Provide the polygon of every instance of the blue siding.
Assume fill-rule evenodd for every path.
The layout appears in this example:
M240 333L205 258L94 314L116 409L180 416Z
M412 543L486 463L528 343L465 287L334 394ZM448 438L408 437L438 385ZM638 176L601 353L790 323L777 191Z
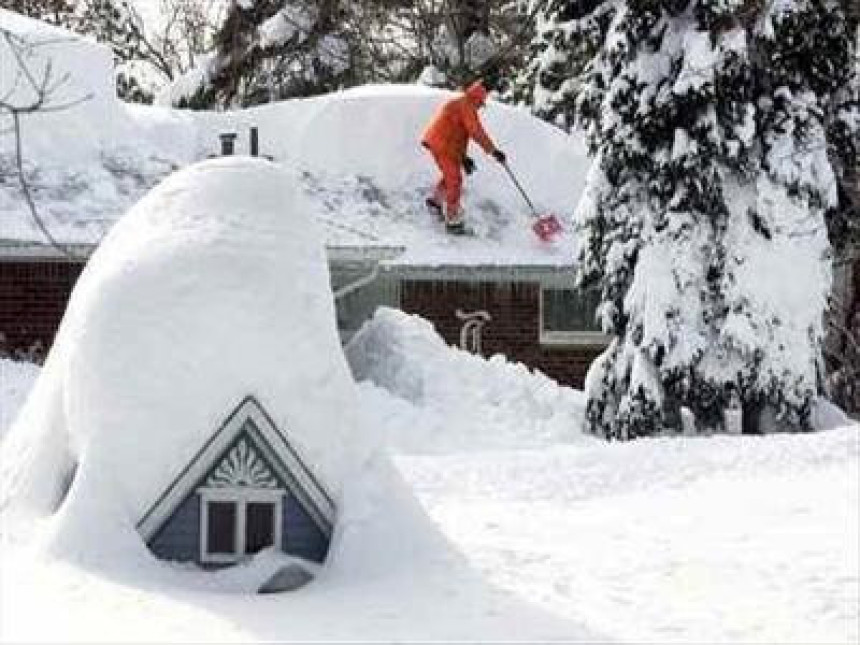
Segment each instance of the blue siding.
M329 541L325 534L320 530L309 515L293 495L288 494L283 498L282 535L282 548L286 553L317 562L323 562L328 551Z
M157 557L168 560L183 561L199 561L200 537L200 497L196 494L192 494L183 502L150 542L149 547Z

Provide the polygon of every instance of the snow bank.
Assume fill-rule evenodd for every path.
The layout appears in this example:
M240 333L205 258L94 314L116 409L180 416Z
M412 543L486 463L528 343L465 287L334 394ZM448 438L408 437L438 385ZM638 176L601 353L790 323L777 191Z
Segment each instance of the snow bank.
M392 309L380 308L372 319L357 332L346 349L349 364L360 383L363 404L377 416L387 436L386 443L402 453L433 453L481 449L543 446L560 442L593 441L580 434L585 401L581 392L563 387L541 373L497 355L488 359L448 346L427 320Z
M373 351L352 352L383 385L360 383L361 400L401 452L446 454L399 454L395 461L438 525L463 555L456 554L438 535L384 459L376 459L349 485L339 540L317 580L298 593L278 598L240 597L255 588L287 557L265 552L249 563L211 575L138 557L128 558L120 574L94 575L61 561L33 558L26 548L40 533L26 533L17 540L6 516L0 522L4 542L0 554L0 639L14 641L203 641L366 640L392 642L423 640L562 640L685 642L853 642L857 641L859 432L834 406L820 400L815 417L832 432L797 435L686 437L643 439L635 442L561 441L538 446L527 436L519 446L511 432L530 412L510 405L507 418L494 419L494 433L505 438L510 449L474 450L483 444L493 448L479 419L451 403L442 411L431 399L451 393L421 385L429 373L455 380L485 363L486 381L537 382L507 365L446 348L423 320L389 311L392 321L368 323L378 334ZM501 588L531 601L555 616L524 609L498 590L486 589L471 567ZM591 636L576 624L559 622L559 617L583 623L603 634ZM479 396L475 408L492 415L493 405ZM24 391L30 375L17 375L18 391Z
M25 456L4 463L4 497L44 513L60 508L56 521L63 548L105 549L88 539L92 525L130 530L246 395L254 395L316 470L333 495L339 496L346 472L362 462L373 449L371 437L355 414L355 389L339 344L324 251L307 205L293 177L275 164L245 158L208 162L174 175L143 200L117 225L92 258L76 286L55 343L33 393L6 442L11 453Z
M292 173L270 162L236 158L206 162L171 176L122 219L94 255L77 283L57 338L34 389L0 449L0 610L4 616L0 638L12 640L179 640L324 640L462 640L515 638L526 641L595 639L580 626L536 611L510 595L488 587L439 533L378 447L363 412L339 342L323 247L308 204ZM248 394L254 394L336 499L337 519L330 552L316 579L301 590L268 598L248 595L285 562L279 555L264 551L247 564L213 575L192 565L179 566L156 560L138 535L135 524L225 420L225 416Z

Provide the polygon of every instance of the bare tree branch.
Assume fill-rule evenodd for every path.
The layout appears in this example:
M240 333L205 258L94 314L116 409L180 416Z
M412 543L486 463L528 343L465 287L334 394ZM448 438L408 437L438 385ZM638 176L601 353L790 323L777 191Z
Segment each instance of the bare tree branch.
M15 161L16 173L22 194L33 221L50 245L66 257L78 258L54 237L38 212L26 174L24 163L21 117L25 115L66 110L90 99L91 95L62 102L51 102L56 93L71 80L69 73L54 79L53 61L49 59L42 69L38 77L30 67L27 59L36 48L52 43L48 41L37 43L30 43L5 29L0 28L0 34L7 45L15 61L16 67L16 76L11 88L0 100L0 112L8 112L12 120L12 131L15 142ZM19 87L33 93L33 98L24 97L21 103L14 103L16 91ZM21 81L26 80L27 88Z

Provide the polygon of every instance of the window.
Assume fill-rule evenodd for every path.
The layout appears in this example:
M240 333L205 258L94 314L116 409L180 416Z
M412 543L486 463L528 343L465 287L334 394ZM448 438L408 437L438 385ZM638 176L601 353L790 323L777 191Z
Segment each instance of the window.
M251 502L246 505L245 542L245 552L252 554L274 544L274 517L275 513L274 504L270 503Z
M584 292L570 289L546 288L541 290L540 307L540 344L555 345L606 345L609 337L603 334L595 316L599 300L599 293L595 291Z
M200 536L201 562L226 563L236 562L246 555L254 554L267 547L281 544L282 500L285 491L278 489L259 489L247 487L226 487L222 488L201 488Z
M236 504L231 502L207 502L208 512L208 524L207 528L208 548L209 553L216 554L233 554L236 550L235 530L236 524Z

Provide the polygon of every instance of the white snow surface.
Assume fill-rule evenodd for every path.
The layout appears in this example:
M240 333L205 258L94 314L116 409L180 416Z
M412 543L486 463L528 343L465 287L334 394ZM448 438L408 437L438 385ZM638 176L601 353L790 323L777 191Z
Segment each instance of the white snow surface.
M93 93L93 98L69 110L22 119L25 165L39 211L55 238L66 243L96 244L122 214L162 178L176 169L220 152L219 133L236 132L238 154L247 154L250 126L259 127L262 153L301 172L328 246L403 246L405 251L398 261L411 264L571 264L571 236L566 233L553 245L541 244L530 230L531 212L501 167L473 145L471 151L479 170L465 181L464 209L477 237L451 240L423 205L438 177L430 155L419 144L422 132L440 103L452 93L417 85L366 86L319 97L286 101L249 109L226 112L199 112L125 104L114 98L110 52L100 46L63 31L47 54L59 71L70 74L69 94L76 97ZM481 117L540 212L553 212L563 221L572 217L590 164L583 141L532 117L528 112L489 101ZM45 242L30 218L16 181L0 184L0 216L4 221L0 243ZM14 140L9 132L0 127L0 164L11 164ZM0 22L27 36L32 20L21 23L8 12L0 12ZM0 96L10 89L15 75L0 74ZM5 66L12 64L9 56L1 56Z
M33 382L39 373L39 367L32 363L0 358L0 440L2 440L6 430L11 424L29 392Z
M47 87L51 89L44 105L45 111L23 116L21 120L22 136L27 161L37 164L95 164L98 159L98 151L110 147L112 142L123 136L120 103L115 96L113 57L110 49L90 39L4 9L0 9L0 29L13 35L16 48L11 47L5 38L0 38L0 95L11 105L22 108L32 104L38 98L36 90L47 79ZM4 111L0 117L0 155L12 150L11 116ZM30 83L17 62L16 49L34 81Z
M211 575L155 563L135 552L122 567L106 571L69 560L47 558L29 545L34 537L4 520L0 556L0 639L7 641L152 641L371 640L384 642L429 640L536 641L552 639L635 642L856 643L860 595L860 469L860 428L830 403L820 402L815 414L819 434L748 437L659 438L617 444L539 429L539 413L532 421L543 440L528 440L516 428L527 408L508 405L509 416L496 415L491 425L506 440L490 444L479 437L491 424L477 428L444 391L428 389L422 398L375 366L388 365L412 383L426 375L466 386L469 371L505 385L516 395L540 386L540 379L496 360L470 359L454 348L446 362L426 323L391 311L372 321L363 333L389 331L390 347L366 339L349 353L354 371L362 365L377 381L360 382L360 405L383 427L400 471L457 555L424 522L392 472L375 479L374 493L365 496L370 478L353 494L364 501L364 514L343 533L343 547L310 587L285 597L246 596L285 557L266 552L247 565ZM524 616L506 592L543 609L543 630L535 630L534 612ZM27 390L39 368L11 371L15 392ZM447 438L426 433L445 414ZM409 345L430 367L405 359ZM488 413L491 403L478 392L476 407ZM0 398L0 406L14 414L15 404ZM386 500L382 518L372 500ZM436 397L447 398L447 415Z
M431 524L378 447L377 436L358 402L357 391L339 343L323 245L296 175L270 161L232 158L208 161L176 173L150 193L116 225L88 263L76 286L55 342L30 396L0 446L0 525L2 532L2 638L12 640L110 641L407 639L419 632L431 639L514 637L523 640L593 639L591 632L567 620L550 616L484 583ZM248 394L254 395L333 496L338 516L326 565L308 590L276 598L253 598L253 592L289 558L266 552L245 565L217 573L156 561L134 527L223 423L227 415ZM56 621L34 620L44 605L65 607ZM447 606L457 595L465 601L456 607ZM450 619L432 622L444 609ZM344 618L332 621L333 607Z
M371 410L378 404L384 415L375 414L375 421L385 434L385 443L399 451L442 454L457 451L536 447L552 444L592 440L579 434L586 400L580 391L561 386L541 373L497 354L488 359L448 346L427 320L392 309L381 308L353 337L345 351L353 373L360 382L361 398Z
M174 174L137 205L110 233L91 259L76 286L39 383L8 439L11 450L30 455L5 474L4 497L27 502L42 513L62 506L59 530L61 546L84 547L68 535L105 521L104 508L91 502L104 487L112 491L123 518L133 527L247 394L256 397L337 498L346 472L364 462L373 449L372 437L352 411L356 406L355 389L340 347L323 247L303 195L292 175L269 161L235 158L209 161ZM66 501L62 501L63 489L74 470L74 481Z

